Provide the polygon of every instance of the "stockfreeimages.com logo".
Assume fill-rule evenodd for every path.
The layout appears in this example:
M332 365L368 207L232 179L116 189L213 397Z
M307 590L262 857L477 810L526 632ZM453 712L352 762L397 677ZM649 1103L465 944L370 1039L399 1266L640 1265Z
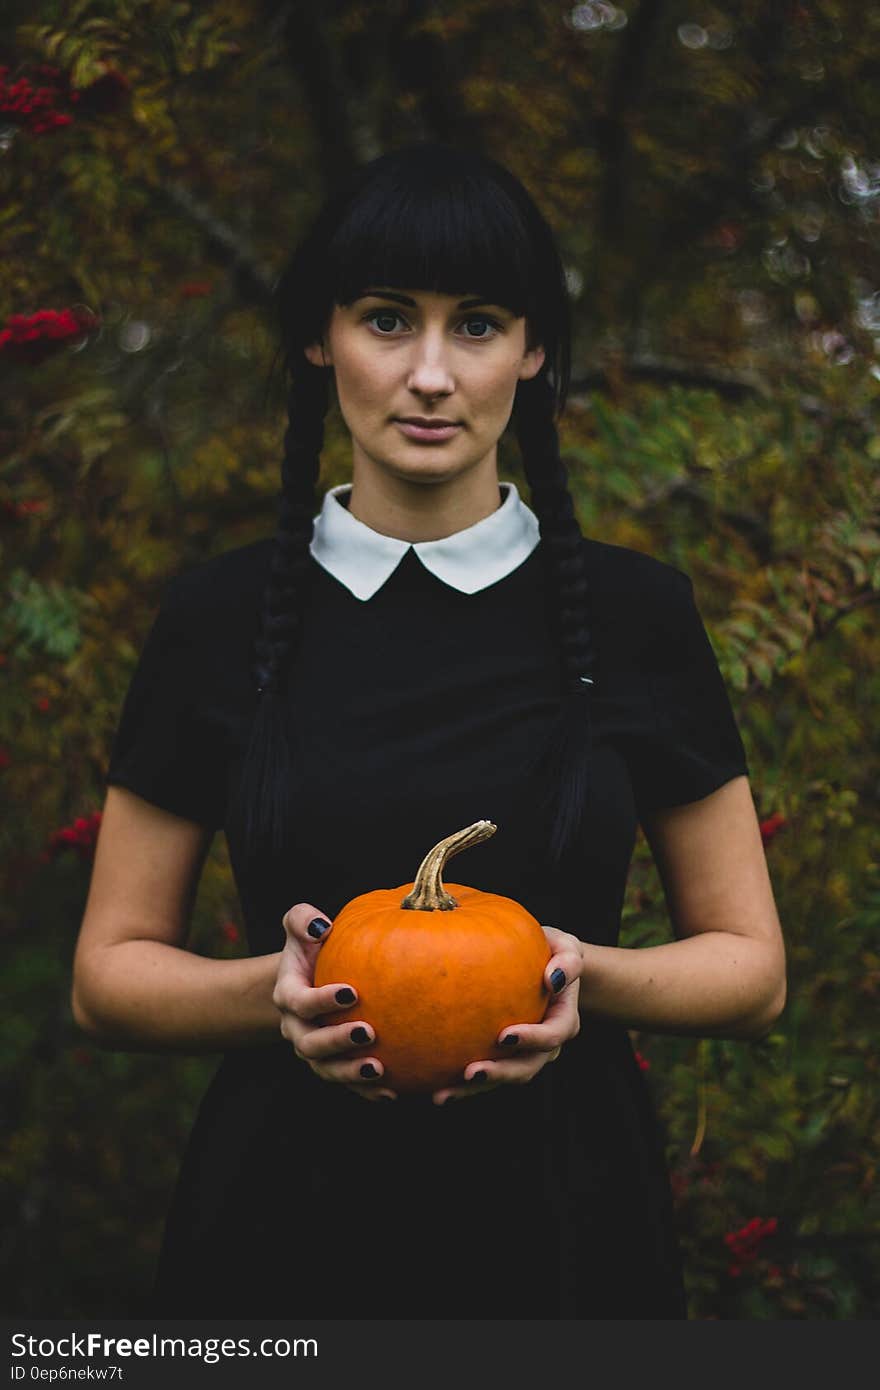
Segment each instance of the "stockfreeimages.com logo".
M120 1360L132 1358L161 1358L198 1359L212 1365L224 1358L247 1357L263 1357L318 1356L318 1344L315 1338L292 1339L267 1337L253 1343L250 1338L162 1337L155 1333L147 1337L107 1337L94 1331L84 1335L74 1333L55 1338L12 1333L12 1358L51 1359L87 1359ZM86 1368L78 1372L73 1368L60 1367L52 1379L86 1379ZM29 1374L25 1365L13 1364L11 1379L23 1379ZM38 1367L31 1366L30 1377L49 1378L47 1370L40 1376ZM104 1368L121 1378L121 1368L115 1366ZM88 1368L91 1379L95 1374L95 1368Z

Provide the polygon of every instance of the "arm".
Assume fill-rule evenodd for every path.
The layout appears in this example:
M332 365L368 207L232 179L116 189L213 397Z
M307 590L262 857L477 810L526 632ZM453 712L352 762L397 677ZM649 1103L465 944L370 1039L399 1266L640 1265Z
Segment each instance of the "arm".
M279 1015L272 998L281 953L235 960L216 960L198 956L184 948L198 881L212 837L206 828L162 810L123 788L108 788L88 896L73 963L72 1010L76 1024L102 1047L139 1051L211 1051L275 1040L279 1037Z
M579 1016L607 1019L636 1030L744 1039L765 1036L783 1010L786 994L785 951L748 779L741 775L699 801L655 813L643 826L661 876L677 941L638 949L600 946L544 926L554 953L545 971L547 991L559 990L541 1024L517 1024L499 1034L499 1041L512 1041L510 1061L481 1061L467 1066L464 1085L436 1093L435 1101L441 1104L498 1084L529 1082L579 1030ZM551 981L561 971L562 979L555 987Z
M195 955L184 947L199 877L210 845L210 832L196 823L165 812L126 789L108 788L87 903L73 962L72 1010L76 1024L102 1048L153 1052L209 1052L288 1039L299 1057L324 1080L344 1084L371 1101L395 1094L377 1084L384 1068L370 1053L371 1032L359 1021L328 1027L324 1022L352 1002L336 996L343 982L312 989L314 956L319 946L308 925L323 914L312 904L300 903L286 914L280 931L284 949L267 955L233 960L216 960ZM360 1071L363 1064L371 1064L368 1078Z
M580 1012L619 1022L635 1030L734 1038L764 1037L783 1010L786 994L785 950L748 778L741 775L698 802L656 812L642 824L661 877L677 941L636 949L582 944Z

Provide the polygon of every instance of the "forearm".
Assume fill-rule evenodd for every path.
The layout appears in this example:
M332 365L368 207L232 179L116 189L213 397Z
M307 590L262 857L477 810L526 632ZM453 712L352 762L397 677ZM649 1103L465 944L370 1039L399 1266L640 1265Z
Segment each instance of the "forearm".
M584 942L579 1002L583 1015L612 1020L638 1031L733 1038L764 1037L780 1014L785 1000L784 963L775 947L763 941L725 931L709 931L654 947L630 948L608 947Z
M75 975L73 1001L75 1022L101 1047L152 1052L211 1052L277 1040L280 1036L280 1015L272 1000L280 953L229 960L202 957L179 947L152 940L132 940L105 947L81 964Z

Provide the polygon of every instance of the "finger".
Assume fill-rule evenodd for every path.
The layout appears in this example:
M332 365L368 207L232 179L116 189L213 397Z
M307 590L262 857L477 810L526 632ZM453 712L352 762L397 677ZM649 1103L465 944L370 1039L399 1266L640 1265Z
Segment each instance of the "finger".
M397 1093L390 1089L351 1084L347 1084L346 1088L369 1102L395 1100L397 1099Z
M332 929L332 919L320 909L309 903L298 903L287 911L282 920L282 926L287 936L310 948L316 948Z
M512 1023L501 1030L497 1037L497 1043L512 1055L521 1050L545 1049L566 1041L580 1031L579 992L580 980L578 976L561 987L559 991L551 996L547 1003L543 1019L536 1023Z
M337 1061L315 1062L308 1061L308 1065L321 1079L336 1083L350 1083L371 1085L380 1081L384 1071L383 1063L374 1056L352 1059L341 1059Z
M370 1060L366 1054L368 1048L375 1043L375 1031L361 1019L337 1025L316 1025L305 1020L293 1012L283 1011L281 1021L281 1033L292 1045L297 1056L310 1064L314 1063L321 1064L358 1060L353 1054L360 1053L359 1060L363 1063Z
M306 1060L322 1061L351 1054L353 1049L361 1050L375 1042L375 1031L362 1019L340 1024L329 1024L317 1027L308 1027L302 1030L297 1040L297 1053Z
M544 986L551 997L559 995L565 990L574 990L579 986L582 966L582 956L577 952L567 947L552 955L545 968L543 979Z
M487 1071L485 1080L468 1081L464 1086L459 1086L443 1088L432 1094L432 1100L435 1105L442 1105L450 1101L456 1101L473 1098L495 1088L498 1083L489 1080ZM482 1063L479 1067L482 1071Z
M459 1099L472 1095L480 1094L501 1084L525 1084L531 1081L548 1063L557 1059L561 1052L561 1045L548 1051L526 1054L511 1061L499 1062L482 1062L469 1065L464 1074L465 1086L450 1088L435 1094L435 1103L443 1104L450 1099Z
M501 1084L525 1084L533 1079L548 1063L556 1060L561 1053L562 1043L537 1052L530 1051L507 1061L482 1061L468 1064L463 1074L465 1083L464 1087L445 1088L434 1093L432 1099L438 1105L480 1094Z
M492 1063L480 1061L468 1064L463 1073L464 1085L442 1088L432 1094L432 1100L435 1105L442 1105L451 1100L465 1099L492 1089L504 1078L498 1072L492 1073Z
M312 1021L320 1017L352 1007L357 1001L356 991L349 985L343 982L331 983L317 987L312 986L305 975L293 965L287 969L281 965L273 992L273 1003L283 1013L291 1013L306 1021Z
M549 927L545 924L541 928L552 949L553 955L558 955L563 951L569 951L580 963L584 958L584 944L579 937L575 937L568 931L560 931L558 927Z
M431 1098L435 1105L445 1105L447 1101L463 1101L475 1095L482 1095L486 1091L491 1091L497 1083L489 1075L489 1062L469 1062L462 1074L465 1086L446 1086L432 1094Z
M332 928L332 923L311 903L299 903L289 910L282 919L282 927L285 934L285 944L282 948L272 1001L279 1010L288 1010L310 1020L324 1012L349 1007L356 1001L356 992L343 981L321 987L321 993L316 992L313 985L315 963L322 939Z
M538 1024L516 1024L504 1029L498 1036L498 1043L504 1048L506 1061L507 1056L514 1057L523 1052L549 1050L567 1041L580 1031L581 1021L576 995L564 993L549 1003L544 1019Z

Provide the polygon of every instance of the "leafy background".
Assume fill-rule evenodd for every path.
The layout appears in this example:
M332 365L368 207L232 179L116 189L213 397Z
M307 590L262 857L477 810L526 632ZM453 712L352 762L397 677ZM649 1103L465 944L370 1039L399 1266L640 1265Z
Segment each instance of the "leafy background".
M352 165L423 135L477 145L512 166L547 211L562 245L576 317L575 388L561 434L583 530L671 561L690 574L740 722L789 956L789 1004L771 1036L757 1043L641 1034L635 1040L665 1126L693 1319L861 1319L875 1316L880 1282L876 1015L880 980L878 841L880 253L879 11L851 0L729 4L671 0L575 5L494 0L301 0L297 3L11 0L0 46L0 530L5 596L0 623L0 782L0 931L3 943L2 1078L9 1120L0 1152L4 1312L45 1316L138 1315L179 1157L214 1058L101 1051L75 1029L69 1009L70 967L104 798L103 771L127 683L169 575L273 530L284 413L266 384L276 345L271 284L311 212ZM201 881L188 945L204 955L237 955L246 948L224 840L216 838ZM658 875L640 839L626 898L623 942L634 947L670 937ZM346 435L335 417L322 460L322 488L346 478ZM504 438L501 475L522 480L515 446Z

